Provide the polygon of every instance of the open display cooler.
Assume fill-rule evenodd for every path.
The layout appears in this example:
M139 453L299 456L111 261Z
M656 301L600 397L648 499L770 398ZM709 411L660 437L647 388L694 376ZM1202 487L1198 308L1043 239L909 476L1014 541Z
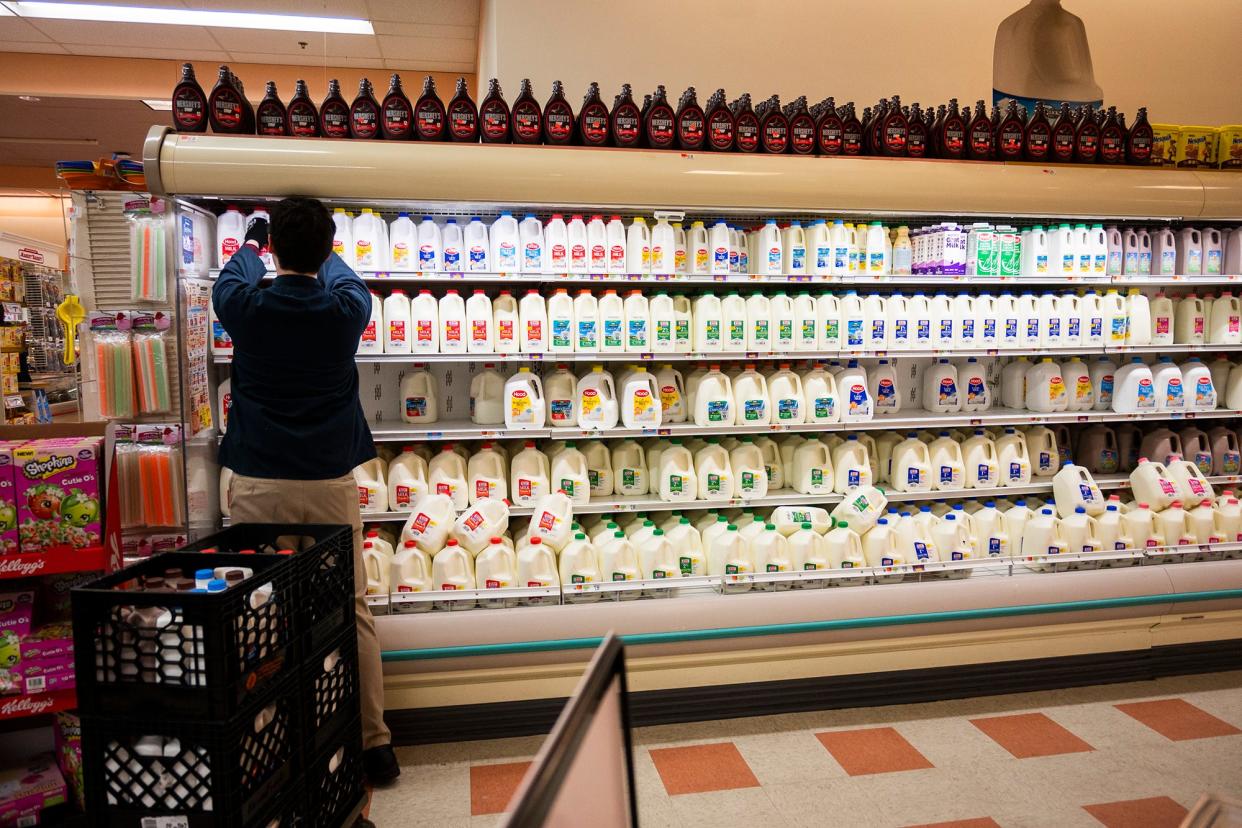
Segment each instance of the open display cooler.
M523 588L506 591L506 609L483 609L484 592L395 594L373 600L385 655L387 700L399 742L538 732L551 721L592 649L610 629L625 637L638 724L915 700L1132 678L1236 665L1242 633L1242 543L1230 542L1167 550L1040 558L1010 557L889 567ZM925 225L948 219L997 218L1020 227L1067 219L1164 226L1201 223L1232 227L1242 219L1242 177L1220 172L857 158L782 157L620 150L183 135L153 127L143 155L148 183L189 213L219 213L228 202L257 203L299 193L348 209L369 207L390 221L399 210L434 216L496 216L501 210L645 215L661 210L740 223L841 216ZM575 428L516 430L470 423L470 379L487 362L505 371L526 364L747 361L859 358L925 362L946 352L799 353L526 354L375 354L358 356L362 404L377 443L574 439L833 432L1194 419L1238 429L1237 410L1139 415L1099 411L1038 414L1001 408L953 416L916 412L858 423L719 427L684 424L600 432ZM871 276L660 276L503 273L423 273L385 269L359 272L372 289L534 288L725 289L892 292L919 288L941 290L1114 287L1187 292L1242 284L1242 274L1078 277ZM842 495L805 495L781 488L758 500L663 502L654 496L593 499L574 515L681 510L691 517L718 508L837 504ZM426 427L402 423L398 390L405 370L425 362L440 384L440 421ZM1103 346L1079 348L1079 353L1112 356L1242 352L1238 345ZM949 499L1032 495L1051 499L1051 477L1021 487L950 491ZM982 350L988 356L1057 354L1057 349L1031 347ZM895 505L945 498L946 493L888 493ZM1096 476L1101 489L1124 492L1128 476ZM409 511L363 514L366 522L404 522ZM227 357L211 364L213 389L226 376ZM1211 478L1218 490L1239 482L1236 474Z

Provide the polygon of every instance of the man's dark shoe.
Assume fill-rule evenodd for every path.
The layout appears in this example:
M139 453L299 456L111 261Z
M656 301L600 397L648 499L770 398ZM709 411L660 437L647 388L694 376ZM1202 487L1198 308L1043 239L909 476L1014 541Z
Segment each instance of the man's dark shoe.
M375 787L380 787L390 784L400 776L400 767L391 745L382 745L364 751L362 756L365 776L368 782Z

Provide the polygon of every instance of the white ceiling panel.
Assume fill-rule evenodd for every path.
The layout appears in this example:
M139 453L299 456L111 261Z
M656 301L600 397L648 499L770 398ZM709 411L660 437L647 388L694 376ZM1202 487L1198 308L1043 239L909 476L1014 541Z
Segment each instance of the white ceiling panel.
M8 52L23 53L64 54L70 54L67 50L59 44L48 42L35 42L5 41L3 44L3 50Z
M54 41L64 44L94 44L106 47L154 47L162 49L217 50L219 46L206 29L201 27L147 24L107 23L82 21L32 20L32 25ZM91 54L113 54L101 51Z
M244 52L280 55L320 55L379 59L381 55L375 37L366 35L348 35L301 32L270 31L228 28L212 28L208 30L224 50L234 53ZM304 48L299 44L304 43L308 44Z
M398 22L416 22L440 24L477 26L479 18L479 0L366 0L371 19Z
M2 16L0 20L0 43L7 49L10 42L51 42L51 40L27 21L11 16Z
M477 53L477 45L473 40L441 39L381 35L377 37L385 58L413 61L413 65L421 65L421 61L473 62Z
M306 54L300 55L286 55L257 52L231 52L231 60L238 63L276 64L317 67L331 66L357 68L384 68L384 61L379 58L359 58L337 57L326 58L319 56ZM249 79L243 79L249 83Z
M97 56L182 61L196 61L211 64L228 63L230 58L228 53L214 50L186 49L146 48L133 47L66 44L67 53L82 56ZM216 68L213 64L205 67L198 67L197 74L200 83L210 92L210 85L215 83Z
M461 39L475 41L477 37L477 30L475 26L453 25L442 25L432 24L382 21L374 21L373 26L377 35L394 35L410 37L443 38Z

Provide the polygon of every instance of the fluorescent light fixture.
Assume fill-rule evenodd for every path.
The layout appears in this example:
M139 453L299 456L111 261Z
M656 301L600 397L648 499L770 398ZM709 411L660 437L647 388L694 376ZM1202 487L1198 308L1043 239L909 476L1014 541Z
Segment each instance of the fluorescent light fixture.
M141 99L143 103L151 109L157 111L172 111L172 105L171 100L161 99Z
M369 20L354 18L326 17L261 13L120 6L65 2L37 2L25 0L4 0L0 6L21 17L69 20L82 20L131 24L162 24L286 31L296 31L372 35L374 31Z

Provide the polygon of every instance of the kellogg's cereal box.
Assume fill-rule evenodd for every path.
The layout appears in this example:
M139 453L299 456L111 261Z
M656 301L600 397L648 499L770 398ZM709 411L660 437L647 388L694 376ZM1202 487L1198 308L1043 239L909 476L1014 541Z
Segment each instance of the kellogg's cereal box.
M0 441L0 554L10 554L19 552L17 525L18 521L15 495L15 484L12 451L24 444L22 441Z
M12 452L20 547L21 552L35 552L54 547L82 548L101 544L102 512L100 499L102 467L101 458L101 440L97 438L43 439L26 443Z

